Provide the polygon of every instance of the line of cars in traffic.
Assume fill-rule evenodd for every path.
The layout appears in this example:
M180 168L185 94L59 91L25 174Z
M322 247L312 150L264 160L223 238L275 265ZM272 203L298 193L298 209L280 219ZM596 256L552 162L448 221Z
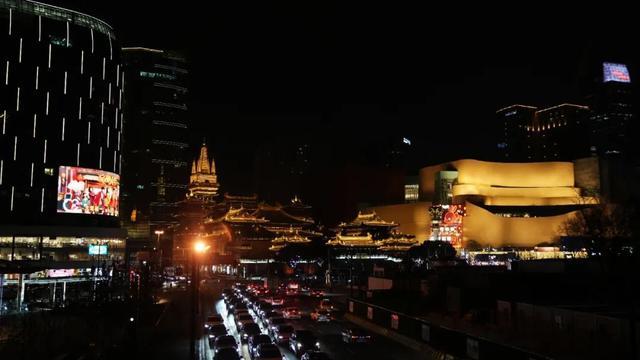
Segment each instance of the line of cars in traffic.
M289 348L292 352L302 360L325 360L329 359L326 353L320 351L320 344L316 336L309 330L296 329L290 320L302 318L300 311L294 307L286 307L283 297L271 294L260 286L248 286L236 283L233 288L223 290L223 297L228 316L233 319L241 344L238 343L225 324L223 317L218 314L209 316L205 324L205 328L211 347L214 352L214 360L237 360L242 357L240 345L246 343L248 347L248 352L252 360L276 360L285 359L278 345Z

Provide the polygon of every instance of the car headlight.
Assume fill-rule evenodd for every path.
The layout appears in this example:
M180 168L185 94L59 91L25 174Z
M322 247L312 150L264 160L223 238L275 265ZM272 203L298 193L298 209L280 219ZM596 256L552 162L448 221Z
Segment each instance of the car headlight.
M284 337L282 335L278 335L278 338L281 339Z
M319 348L320 347L320 343L318 342L315 343L316 348Z

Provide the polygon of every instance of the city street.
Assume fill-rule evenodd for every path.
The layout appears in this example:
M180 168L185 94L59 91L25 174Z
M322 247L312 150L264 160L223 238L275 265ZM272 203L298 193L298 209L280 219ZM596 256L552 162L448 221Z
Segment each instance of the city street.
M294 306L299 308L303 314L302 319L290 321L295 329L312 331L319 339L321 350L327 353L333 359L378 359L382 360L407 359L424 359L424 355L378 335L372 334L372 342L368 344L347 344L341 341L340 333L344 326L354 327L340 318L330 322L314 322L307 315L318 303L321 299L304 296L287 298L286 306ZM235 338L240 343L239 335L233 320L233 316L228 314L224 302L221 298L220 293L222 289L218 283L212 282L207 282L203 285L204 293L200 300L204 318L209 314L217 313L223 316L225 324ZM199 347L201 351L200 359L207 360L213 359L213 353L209 345L207 338L203 336L199 341ZM295 355L284 346L279 346L284 356L289 360L298 359ZM245 360L251 360L247 345L242 344L242 354ZM260 324L257 318L256 323ZM260 325L265 334L264 328Z

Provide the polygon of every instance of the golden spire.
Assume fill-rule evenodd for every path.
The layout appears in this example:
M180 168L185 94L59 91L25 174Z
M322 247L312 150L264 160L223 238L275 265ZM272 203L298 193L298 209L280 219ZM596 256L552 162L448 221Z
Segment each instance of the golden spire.
M208 152L205 144L203 144L200 150L200 155L198 159L198 169L197 169L199 173L209 174L211 173L210 166L208 158Z
M191 174L195 174L196 172L196 164L195 159L192 164L192 167Z

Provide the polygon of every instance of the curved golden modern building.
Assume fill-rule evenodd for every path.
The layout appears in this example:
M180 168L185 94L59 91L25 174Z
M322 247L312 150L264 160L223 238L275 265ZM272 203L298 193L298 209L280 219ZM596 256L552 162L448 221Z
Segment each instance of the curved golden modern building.
M400 231L415 235L420 239L448 240L452 238L438 233L438 229L448 233L452 231L451 225L442 222L433 215L443 213L428 210L436 206L447 208L464 206L465 212L460 232L463 248L471 239L484 246L501 247L506 246L533 247L541 243L555 241L562 235L562 224L580 208L596 204L600 183L599 163L597 157L567 162L503 163L464 159L422 168L419 174L420 202L375 207L375 211L385 220L398 222Z

